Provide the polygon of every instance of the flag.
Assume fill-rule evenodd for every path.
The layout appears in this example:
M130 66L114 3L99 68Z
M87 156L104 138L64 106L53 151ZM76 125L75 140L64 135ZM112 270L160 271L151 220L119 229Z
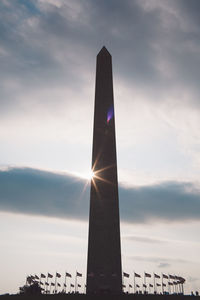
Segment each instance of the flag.
M151 274L148 273L144 273L145 277L147 277L151 278Z
M60 278L61 276L62 275L56 272L56 277Z
M168 281L168 285L173 285L173 283L169 282Z
M30 285L33 281L32 277L30 276L28 276L27 279L28 284Z
M142 277L138 274L136 273L135 273L134 272L134 276L140 278Z
M52 276L49 272L47 276L49 278L53 278L53 274Z
M172 282L174 283L172 284L177 285L177 282L175 281Z
M82 274L78 272L76 272L76 276L82 277Z
M70 277L72 277L71 274L70 274L66 272L65 276L68 277L72 278Z
M164 274L162 274L163 278L168 279L168 276Z
M161 284L157 283L156 284L157 286L161 286Z
M162 283L163 287L166 287L166 284Z
M92 273L88 273L88 277L94 277L94 273L90 272Z
M32 275L30 276L32 280L36 279L34 278L36 277Z
M133 285L129 284L129 287L132 288L132 286Z
M160 278L160 276L154 273L155 278Z
M175 279L175 276L173 275L169 275L170 280L171 279Z
M40 284L43 285L43 284L40 280Z
M141 288L140 287L137 283L136 286L137 288Z
M68 287L67 286L64 282L64 287Z
M183 277L177 276L176 275L176 279L179 280L179 283L184 283L185 281L185 279Z
M125 288L126 288L126 285L123 284L122 287Z
M41 278L46 278L46 277L42 272L41 274Z
M182 284L186 281L183 277L179 277L180 283L182 283Z
M78 283L78 287L81 287L80 283L79 285Z
M49 283L45 282L45 285L49 286Z
M72 284L69 286L74 287L74 285Z
M143 284L143 287L147 288L146 284Z
M129 278L129 274L124 272L123 271L123 276Z
M58 286L61 287L60 283L57 283Z
M174 276L176 277L176 280L180 280L182 278L178 276Z
M51 286L55 286L56 285L52 282L51 281Z
M36 275L35 274L35 279L39 279L40 278Z
M148 285L151 287L153 287L153 285L151 284Z

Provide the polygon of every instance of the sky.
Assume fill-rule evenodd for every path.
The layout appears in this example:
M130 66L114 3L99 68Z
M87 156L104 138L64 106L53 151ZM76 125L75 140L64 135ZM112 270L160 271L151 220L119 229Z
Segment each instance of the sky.
M74 276L76 270L84 275L79 280L83 290L86 271L89 204L89 179L91 164L96 56L104 44L112 55L114 88L121 230L122 264L124 272L130 273L130 279L125 284L132 283L134 271L142 275L144 271L151 273L175 274L186 278L185 292L200 291L200 260L199 256L200 246L200 157L200 84L200 2L196 0L72 0L0 0L0 199L0 210L1 264L0 293L16 293L28 274L52 273L61 272L61 284L65 270Z

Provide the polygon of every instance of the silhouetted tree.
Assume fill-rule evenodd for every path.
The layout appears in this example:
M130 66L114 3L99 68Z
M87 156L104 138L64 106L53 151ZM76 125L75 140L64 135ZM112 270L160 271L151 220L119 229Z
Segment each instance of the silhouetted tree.
M41 288L38 283L34 283L30 285L24 285L24 286L19 288L20 292L20 294L31 295L37 295L41 294Z

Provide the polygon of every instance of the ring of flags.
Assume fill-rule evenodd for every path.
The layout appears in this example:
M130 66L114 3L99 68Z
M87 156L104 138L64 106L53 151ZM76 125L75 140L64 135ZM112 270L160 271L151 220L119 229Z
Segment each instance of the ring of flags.
M46 276L43 272L39 275L41 276L35 275L31 275L27 276L26 281L26 285L30 286L34 284L38 284L40 287L42 292L48 294L65 293L76 293L80 291L78 289L82 287L82 285L77 281L77 277L82 277L82 273L76 271L75 277L75 281L73 284L72 282L67 283L68 278L71 282L72 279L72 274L65 272L64 276L64 283L59 282L57 281L63 277L60 273L56 272L55 275L52 274L48 272ZM86 289L86 285L84 285L85 287Z
M184 294L183 285L185 283L185 279L183 277L175 275L169 274L163 274L163 273L160 275L155 273L151 274L144 271L144 275L142 276L134 271L133 275L134 291L134 293L142 293L142 291L137 289L143 288L143 293L152 293L152 288L154 289L153 292L157 294L157 289L161 289L159 292L171 294ZM128 293L130 290L130 283L126 284L125 284L127 280L128 277L130 281L130 274L123 272L123 286L124 293L127 286L128 288ZM142 281L140 285L136 282L137 277L138 279L139 277ZM149 278L153 279L153 283L147 282Z
M129 273L123 271L123 282L122 287L124 291L127 287L129 294L131 290L134 293L143 292L137 289L142 288L144 293L151 293L153 288L155 294L160 287L163 294L167 292L170 294L176 293L177 294L184 294L183 285L185 283L185 279L183 277L171 274L162 274L160 275L155 273L151 274L146 272L142 275L135 272L133 274L133 280ZM72 279L72 275L66 271L63 277L57 271L54 276L48 272L46 276L43 272L39 275L31 275L27 276L26 281L26 285L38 284L43 292L48 294L60 292L65 293L69 292L72 293L77 293L82 286L78 280L79 277L82 277L82 273L76 271L74 283L69 281L73 280ZM87 275L94 278L95 274L92 272ZM58 282L60 278L64 278L64 283ZM140 280L143 281L139 284L135 280ZM153 283L148 281L148 279L153 279ZM99 274L99 276L106 276L103 274ZM111 276L116 276L116 274L111 274ZM86 286L87 285L83 285L85 291ZM130 282L124 282L128 280Z

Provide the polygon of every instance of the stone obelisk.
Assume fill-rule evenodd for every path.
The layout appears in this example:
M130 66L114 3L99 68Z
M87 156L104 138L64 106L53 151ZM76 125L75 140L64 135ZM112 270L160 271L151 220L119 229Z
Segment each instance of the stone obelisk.
M120 229L119 212L118 189L115 130L115 120L114 111L113 90L112 67L112 58L107 49L103 47L97 56L96 75L95 105L94 120L92 166L92 170L94 175L91 181L90 202L89 231L88 247L87 282L87 294L91 293L95 294L104 293L113 293L118 294L122 292L121 248L120 241Z

